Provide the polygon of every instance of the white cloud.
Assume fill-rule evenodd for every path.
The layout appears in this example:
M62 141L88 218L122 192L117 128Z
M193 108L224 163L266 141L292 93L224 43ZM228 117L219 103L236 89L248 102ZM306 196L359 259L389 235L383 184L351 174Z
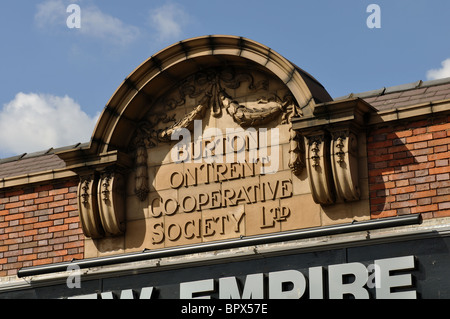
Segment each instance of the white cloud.
M44 28L48 26L55 26L64 27L67 18L66 15L66 6L62 0L49 0L44 2L37 5L37 11L35 15L35 22L40 28Z
M442 67L439 69L432 69L428 71L426 75L428 80L432 80L439 79L443 78L450 77L450 58L444 60L441 64Z
M158 39L162 41L177 39L182 35L183 27L189 22L189 18L188 14L184 11L182 7L176 4L167 4L163 6L156 9L152 10L150 14L150 18L151 26L156 29L158 35Z
M31 93L28 94L19 92L12 101L4 105L0 113L0 152L3 158L5 154L12 155L23 153L29 153L55 147L67 146L75 144L79 142L88 142L92 134L98 116L94 117L87 115L73 99L67 96L61 97L57 96Z
M117 18L103 12L97 7L93 5L83 4L79 4L80 8L80 28L72 31L73 32L79 31L79 34L88 37L107 41L114 44L126 45L136 40L140 33L140 29L135 26L127 24ZM69 2L62 0L48 0L37 5L37 11L35 15L35 22L38 27L54 30L57 28L64 30L69 29L66 22L71 13L66 12Z
M96 7L93 6L85 8L81 7L81 25L80 32L85 35L125 45L130 43L137 39L140 33L139 28L124 23L119 19L102 12Z

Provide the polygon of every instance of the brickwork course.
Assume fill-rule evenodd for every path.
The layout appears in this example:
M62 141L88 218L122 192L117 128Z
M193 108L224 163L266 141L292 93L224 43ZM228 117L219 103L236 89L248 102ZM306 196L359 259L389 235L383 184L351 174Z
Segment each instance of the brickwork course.
M415 213L422 213L423 218L450 216L450 168L449 164L450 152L448 147L450 143L450 128L449 117L445 116L423 120L403 123L392 126L383 127L372 130L368 137L368 152L369 182L371 209L371 214L373 218L393 216Z
M0 276L14 276L20 268L61 262L84 258L85 243L77 206L77 188L79 180L76 174L64 171L65 164L56 154L58 150L49 150L32 154L23 154L10 158L0 160ZM370 206L370 215L372 219L419 213L425 218L437 218L450 216L450 137L449 110L435 114L431 111L425 114L394 120L380 120L366 127L368 187ZM351 93L348 97L360 97L377 109L385 117L397 115L406 108L421 105L423 110L433 103L450 99L450 78L437 81L419 82L356 94ZM78 145L66 147L70 149Z
M53 184L31 186L25 189L12 190L0 192L0 276L14 276L19 268L60 262L83 258L84 236L80 224L77 208L76 199L78 180L70 180Z

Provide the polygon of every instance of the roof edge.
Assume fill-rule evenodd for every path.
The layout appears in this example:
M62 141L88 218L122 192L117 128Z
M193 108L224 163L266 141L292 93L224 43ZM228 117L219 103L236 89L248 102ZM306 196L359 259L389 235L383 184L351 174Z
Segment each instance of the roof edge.
M419 80L414 82L387 87L383 87L378 89L357 93L350 93L347 95L335 98L334 100L342 100L354 97L365 98L375 97L384 95L392 93L403 92L416 89L447 84L450 84L450 77L445 78L426 81Z

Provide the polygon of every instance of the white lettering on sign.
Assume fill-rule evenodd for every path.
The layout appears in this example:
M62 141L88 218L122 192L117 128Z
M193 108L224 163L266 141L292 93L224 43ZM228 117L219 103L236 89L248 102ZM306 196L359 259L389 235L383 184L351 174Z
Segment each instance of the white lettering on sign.
M241 294L238 287L238 283L235 277L227 277L219 279L219 299L264 299L263 291L264 292L263 278L264 274L260 273L256 274L247 275L245 285L243 291L241 296Z
M237 277L228 277L219 279L219 299L262 299L266 296L270 299L298 299L302 297L307 289L308 282L303 273L297 270L285 270L267 273L268 283L266 288L263 274L255 274L247 275L242 294L238 291ZM401 299L416 299L416 290L402 290L412 286L412 274L393 274L392 272L414 269L414 256L407 256L387 259L375 260L375 267L370 267L374 272L378 272L373 280L380 280L376 284L376 299L390 298ZM363 263L354 262L345 264L329 265L328 270L328 298L333 299L341 299L351 296L357 299L369 299L370 295L368 289L369 271ZM214 279L208 279L199 281L188 282L180 284L180 299L210 298L210 293L214 292ZM324 283L323 267L309 267L309 297L313 299L324 299ZM393 289L403 289L398 292L392 292Z
M180 299L209 299L218 295L219 299L298 299L307 296L311 299L342 299L348 297L352 297L356 299L370 299L369 288L375 288L375 298L380 299L394 298L399 299L417 299L417 293L413 287L412 273L405 273L415 268L415 261L414 256L400 257L376 260L367 267L361 263L357 262L329 265L325 273L323 265L309 268L307 274L294 269L270 272L266 274L262 273L250 274L241 282L239 278L233 276L216 279L206 279L180 283ZM119 293L104 292L72 297L69 298L104 299L110 299L114 298L127 299L137 298L142 299L154 298L156 287L143 287L140 292L130 289L123 290Z
M412 286L412 278L410 274L401 274L390 276L391 271L397 271L407 269L414 269L414 256L408 256L406 257L375 260L375 267L376 271L379 271L379 276L375 276L380 282L376 286L376 290L377 298L382 299L387 299L391 298L400 299L416 299L416 291L411 290L394 292L392 290L398 287L405 287Z

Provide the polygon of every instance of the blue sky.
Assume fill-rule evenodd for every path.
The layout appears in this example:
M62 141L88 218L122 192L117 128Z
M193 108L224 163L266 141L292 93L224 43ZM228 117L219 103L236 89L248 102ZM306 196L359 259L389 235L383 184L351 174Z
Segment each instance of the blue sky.
M112 0L1 0L0 5L0 36L1 42L0 77L0 158L88 141L91 135L98 115L123 79L145 60L160 50L180 40L210 34L228 34L246 37L270 47L317 78L334 98L353 92L362 92L395 85L450 76L450 1L446 0L420 1L392 0L338 0L295 1L235 0L221 1L193 0L189 1L137 0L124 1ZM66 21L70 14L66 10L70 4L78 4L81 11L81 28L68 28ZM366 20L373 13L365 11L370 4L377 4L380 9L381 28L368 28Z

